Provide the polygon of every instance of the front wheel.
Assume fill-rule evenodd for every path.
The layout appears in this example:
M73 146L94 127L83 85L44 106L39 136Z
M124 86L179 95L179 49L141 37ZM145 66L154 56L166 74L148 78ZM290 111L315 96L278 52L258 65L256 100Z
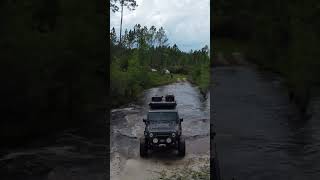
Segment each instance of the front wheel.
M148 153L148 149L145 138L140 138L140 156L143 157L147 157Z
M178 154L180 157L184 157L185 155L185 141L182 137L179 142L178 149Z

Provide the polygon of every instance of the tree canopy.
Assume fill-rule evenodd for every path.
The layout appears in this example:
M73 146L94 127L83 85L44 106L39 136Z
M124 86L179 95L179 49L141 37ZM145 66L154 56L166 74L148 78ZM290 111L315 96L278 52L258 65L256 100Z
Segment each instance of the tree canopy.
M119 6L123 5L123 6L128 8L129 10L133 10L138 6L135 0L110 0L110 9L114 12L120 11L119 10Z

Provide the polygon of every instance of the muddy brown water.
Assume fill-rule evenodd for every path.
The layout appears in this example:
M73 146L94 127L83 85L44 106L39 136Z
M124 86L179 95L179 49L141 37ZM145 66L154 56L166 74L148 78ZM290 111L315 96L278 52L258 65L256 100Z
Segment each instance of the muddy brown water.
M110 127L111 137L110 136L111 144L110 167L111 179L117 180L122 179L141 180L158 178L161 171L165 171L169 174L176 170L187 168L191 168L196 170L205 165L209 165L210 143L210 138L209 134L210 130L210 111L209 92L206 99L201 95L198 89L185 80L179 82L146 90L141 96L137 102L130 104L118 109L111 110L111 123ZM151 97L155 95L164 95L169 93L175 95L177 102L177 107L179 114L184 120L182 123L183 134L186 139L186 156L183 158L179 158L171 151L160 151L151 153L150 157L142 159L139 155L139 139L143 134L145 125L142 120L146 115Z
M280 180L286 179L295 180L319 180L320 174L320 98L313 98L309 111L313 114L312 118L308 120L301 120L294 105L290 104L286 88L282 79L276 74L259 71L250 67L238 67L217 67L212 70L212 76L211 80L214 86L211 90L213 115L212 120L215 126L216 135L215 139L221 171L224 180L230 180L234 177L237 180L271 180L269 179Z

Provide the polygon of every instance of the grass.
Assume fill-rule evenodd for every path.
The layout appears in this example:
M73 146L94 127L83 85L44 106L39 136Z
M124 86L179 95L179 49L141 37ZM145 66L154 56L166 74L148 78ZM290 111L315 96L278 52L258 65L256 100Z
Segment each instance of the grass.
M162 74L158 72L151 72L146 75L147 76L150 78L150 82L145 86L144 87L140 86L137 91L139 92L134 96L127 97L125 96L117 96L117 98L113 98L112 101L112 108L116 108L122 105L130 102L136 100L136 99L144 90L155 87L173 83L176 82L177 82L178 79L186 79L187 76L182 74L166 74Z
M147 88L151 88L154 87L168 84L172 83L177 82L178 79L183 79L187 77L186 75L181 74L159 74L161 73L153 72L151 78L152 76L151 81L152 81L151 85ZM172 75L172 77L170 76Z

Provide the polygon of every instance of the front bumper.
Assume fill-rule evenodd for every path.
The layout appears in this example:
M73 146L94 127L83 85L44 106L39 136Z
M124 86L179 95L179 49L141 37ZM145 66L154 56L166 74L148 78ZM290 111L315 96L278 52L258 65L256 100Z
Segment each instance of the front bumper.
M169 136L163 137L155 136L157 137L149 138L149 145L152 147L175 147L177 144L177 138L173 138ZM171 140L168 140L169 139Z

